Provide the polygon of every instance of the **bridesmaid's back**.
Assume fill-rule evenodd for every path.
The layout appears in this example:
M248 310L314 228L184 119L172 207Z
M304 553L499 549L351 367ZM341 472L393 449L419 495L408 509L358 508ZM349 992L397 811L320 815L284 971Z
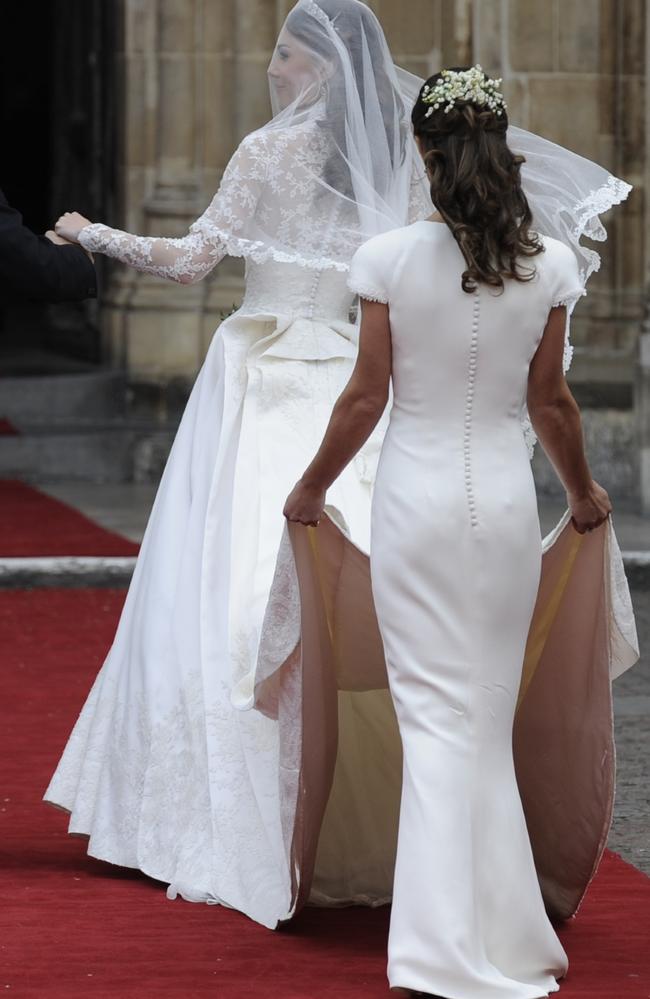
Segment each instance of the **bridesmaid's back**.
M359 250L352 263L350 287L363 297L389 304L393 355L394 416L401 411L438 427L464 421L467 407L471 406L474 426L493 427L505 418L519 417L525 401L529 365L543 334L551 307L573 301L583 293L573 252L557 240L543 237L545 252L522 262L525 267L535 268L535 277L528 283L506 278L503 291L481 284L473 294L462 290L461 279L467 265L450 229L444 223L423 221L374 237Z

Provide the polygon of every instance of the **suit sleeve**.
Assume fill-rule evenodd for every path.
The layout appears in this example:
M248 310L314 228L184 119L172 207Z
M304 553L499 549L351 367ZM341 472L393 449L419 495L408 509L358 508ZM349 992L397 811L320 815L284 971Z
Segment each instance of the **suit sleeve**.
M0 297L5 301L28 300L47 302L77 301L96 296L97 288L95 268L85 252L80 247L55 245L46 236L39 236L23 225L21 215L9 206L0 194Z

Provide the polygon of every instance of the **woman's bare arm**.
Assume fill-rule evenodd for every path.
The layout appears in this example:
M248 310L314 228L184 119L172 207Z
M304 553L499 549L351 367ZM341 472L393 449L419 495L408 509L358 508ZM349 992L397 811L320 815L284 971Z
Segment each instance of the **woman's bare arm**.
M576 528L581 533L597 526L607 518L612 508L606 491L592 478L585 452L580 411L565 378L562 364L566 325L566 310L563 306L552 309L539 347L530 365L527 400L531 422L539 440L567 492L567 497Z
M379 421L388 401L392 361L391 340L388 305L364 300L357 362L349 382L335 405L324 439L315 457L285 503L284 515L290 520L315 526L322 514L327 490L366 441Z

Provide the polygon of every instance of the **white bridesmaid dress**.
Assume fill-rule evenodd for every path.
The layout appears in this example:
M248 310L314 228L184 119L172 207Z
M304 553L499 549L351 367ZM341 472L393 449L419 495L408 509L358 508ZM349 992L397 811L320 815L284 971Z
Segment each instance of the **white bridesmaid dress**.
M558 989L557 980L567 971L567 957L545 913L515 775L512 744L513 724L527 638L538 592L542 549L534 482L520 422L530 364L553 306L570 302L582 294L574 255L562 243L545 238L545 253L533 259L538 274L530 284L509 280L500 296L483 284L471 295L461 289L464 259L447 225L426 220L370 240L352 262L351 287L363 297L389 303L392 334L394 400L376 482L372 519L371 561L374 598L404 753L402 794L389 947L390 984L454 999L538 999Z

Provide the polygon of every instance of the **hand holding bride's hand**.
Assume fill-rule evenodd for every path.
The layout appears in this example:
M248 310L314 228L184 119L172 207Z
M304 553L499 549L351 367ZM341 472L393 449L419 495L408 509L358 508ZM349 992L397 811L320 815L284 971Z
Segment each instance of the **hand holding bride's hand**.
M81 246L71 241L60 236L53 230L47 230L45 235L50 241L56 245L68 246L73 245L78 245L88 257L94 265L94 257L92 253Z
M579 534L583 534L596 528L604 522L612 511L612 505L606 490L593 479L587 494L578 496L568 493L567 498L574 525Z
M47 230L44 235L53 243L56 245L71 245L70 241L60 236L53 230Z
M65 212L58 220L55 225L55 230L58 235L71 242L78 242L79 232L86 226L91 224L90 220L76 212Z
M300 480L296 485L286 501L283 513L288 520L310 526L317 526L322 516L325 504L326 491L308 486Z

